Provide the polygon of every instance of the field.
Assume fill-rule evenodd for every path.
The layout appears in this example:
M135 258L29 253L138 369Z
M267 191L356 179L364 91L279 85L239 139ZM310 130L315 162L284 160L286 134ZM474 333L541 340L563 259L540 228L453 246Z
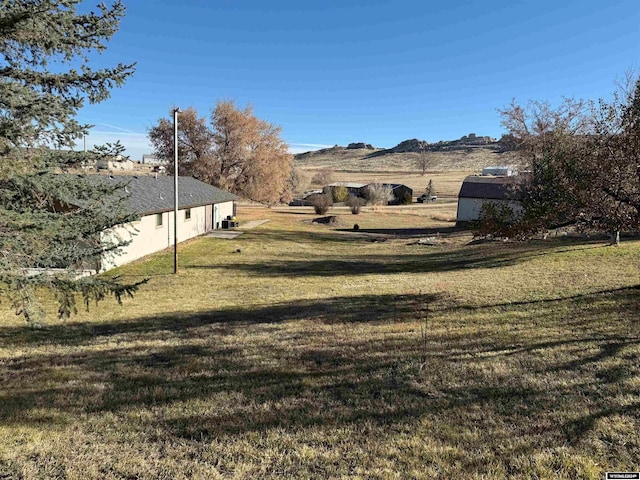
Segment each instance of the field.
M330 168L336 170L363 171L396 171L415 172L419 153L396 153L379 155L379 151L374 151L363 149L347 149L338 147L324 151L312 152L298 156L295 163L301 168L308 169ZM426 152L430 171L470 170L479 171L485 166L519 164L518 159L513 152L498 153L489 149L481 148L471 148L464 150L457 150L445 152Z
M640 464L640 324L640 241L626 239L616 248L598 239L566 236L525 243L476 241L469 232L453 228L454 203L368 210L355 217L342 208L329 211L338 218L334 226L313 224L311 208L266 209L245 206L239 210L240 221L265 218L271 221L232 240L199 237L180 248L180 274L171 276L173 254L166 252L117 270L128 279L151 278L122 308L111 302L100 303L63 325L52 318L42 329L29 328L0 303L0 478L120 479L125 478L370 478L599 479L605 471L637 471Z
M296 194L321 186L311 182L314 175L321 170L332 171L331 182L380 183L402 183L413 189L415 198L425 192L429 180L433 180L438 198L452 199L457 198L463 179L468 175L480 173L483 167L495 165L518 165L519 161L513 152L499 153L483 148L446 152L430 152L426 154L429 159L429 167L423 176L415 165L420 154L414 153L388 154L371 158L372 151L363 149L349 150L341 147L323 152L310 152L295 160L295 166L299 168L300 182Z

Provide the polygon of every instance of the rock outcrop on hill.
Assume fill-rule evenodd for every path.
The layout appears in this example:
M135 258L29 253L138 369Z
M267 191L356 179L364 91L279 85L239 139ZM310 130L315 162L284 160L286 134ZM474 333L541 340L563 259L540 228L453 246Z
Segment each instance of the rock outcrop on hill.
M429 143L426 140L410 139L399 143L398 145L390 149L388 149L384 152L391 153L399 153L416 152L427 151L429 147Z
M411 153L432 152L445 151L466 150L476 148L484 148L495 151L504 151L509 150L502 143L488 136L478 136L471 132L469 135L464 136L457 140L447 141L440 141L436 143L430 143L424 140L412 139L406 140L401 142L393 148L377 151L369 155L374 157L397 153Z
M359 142L357 143L351 143L345 148L350 149L362 149L375 150L375 146L374 148L371 144L363 143L364 142Z
M469 152L480 150L496 153L509 152L515 150L515 146L506 135L500 141L488 136L478 136L473 132L456 140L446 141L439 141L435 143L430 143L425 140L413 139L404 140L394 147L386 149L380 149L363 142L352 142L346 147L337 145L333 147L294 155L296 160L311 160L315 158L328 156L339 158L357 153L358 150L368 150L368 152L362 152L363 159L370 159L393 154L432 152L454 153L459 152Z

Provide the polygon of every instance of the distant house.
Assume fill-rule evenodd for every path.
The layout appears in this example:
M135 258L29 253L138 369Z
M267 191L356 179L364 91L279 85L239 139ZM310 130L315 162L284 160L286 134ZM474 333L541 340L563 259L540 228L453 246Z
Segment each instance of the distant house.
M373 184L369 184L350 182L338 182L324 186L322 190L315 190L305 193L301 198L295 199L288 205L293 206L301 206L312 205L319 195L325 194L335 198L335 193L338 188L346 188L350 196L354 197L367 198L367 188ZM389 205L398 205L412 202L413 190L405 185L401 184L381 184L386 187L389 187L393 195L393 199L388 202Z
M112 158L99 159L96 163L96 168L99 170L107 170L115 172L126 171L132 171L134 168L134 162L127 158L118 155Z
M106 271L174 245L174 197L174 178L170 176L89 175L85 177L88 181L126 185L130 212L139 214L141 218L129 225L116 226L102 233L102 237L105 241L110 238L119 238L130 243L120 249L120 255L105 254L97 270ZM192 177L180 176L178 186L178 243L222 227L224 220L235 215L235 195L200 181Z
M488 167L483 167L481 175L486 176L484 175L503 176L512 176L517 174L516 169L512 166L492 166Z
M389 200L388 205L395 205L411 203L412 201L413 190L405 185L401 184L391 184L383 183L382 186L390 189L393 195L393 199ZM365 198L367 197L367 189L371 184L354 183L350 182L346 182L342 183L333 183L323 188L324 193L333 193L336 188L341 187L346 187L349 192L350 196Z
M157 165L163 163L159 158L152 154L143 154L141 163L144 164Z
M312 206L318 198L319 196L323 195L323 191L320 189L316 189L310 191L304 192L304 194L300 197L292 199L289 203L289 206Z
M516 188L519 176L467 176L462 184L458 198L457 219L457 224L462 224L479 220L482 207L485 203L490 202L502 205L508 205L516 215L520 214L523 210Z
M346 188L348 191L350 196L363 197L365 192L366 184L361 183L349 182L336 182L323 187L323 192L327 194L331 194L334 199L336 189L341 188Z

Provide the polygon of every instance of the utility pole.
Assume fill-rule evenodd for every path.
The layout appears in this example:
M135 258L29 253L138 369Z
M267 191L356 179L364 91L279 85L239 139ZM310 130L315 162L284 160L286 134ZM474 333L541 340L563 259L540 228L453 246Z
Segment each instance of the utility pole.
M174 119L174 274L178 274L178 196L178 114L182 111L178 108L173 109Z

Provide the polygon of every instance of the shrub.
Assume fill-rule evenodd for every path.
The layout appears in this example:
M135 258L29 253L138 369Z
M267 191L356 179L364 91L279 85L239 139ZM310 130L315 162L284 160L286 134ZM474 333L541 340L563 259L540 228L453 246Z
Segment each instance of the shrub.
M316 214L322 215L326 214L329 209L330 209L332 205L332 201L330 196L326 194L320 194L322 195L317 195L314 199L312 203L314 210Z
M367 200L370 205L386 205L394 198L391 186L377 183L373 183L367 187L366 196Z
M412 195L408 192L404 192L404 193L399 200L398 204L401 205L409 205L413 203Z
M333 179L333 171L327 168L320 170L311 178L311 183L317 185L325 185L331 183Z
M435 196L437 192L435 186L435 185L432 179L430 179L427 186L425 191L428 197L430 197Z
M350 197L349 191L346 186L340 185L332 189L333 201L336 202L344 202L348 201Z
M347 205L350 209L352 214L359 214L361 208L364 204L365 203L364 199L355 196L351 196L347 201Z
M478 226L477 230L475 234L481 236L485 236L489 235L510 237L517 233L518 227L514 224L515 216L513 209L509 206L505 204L500 204L493 202L484 202L480 211Z

